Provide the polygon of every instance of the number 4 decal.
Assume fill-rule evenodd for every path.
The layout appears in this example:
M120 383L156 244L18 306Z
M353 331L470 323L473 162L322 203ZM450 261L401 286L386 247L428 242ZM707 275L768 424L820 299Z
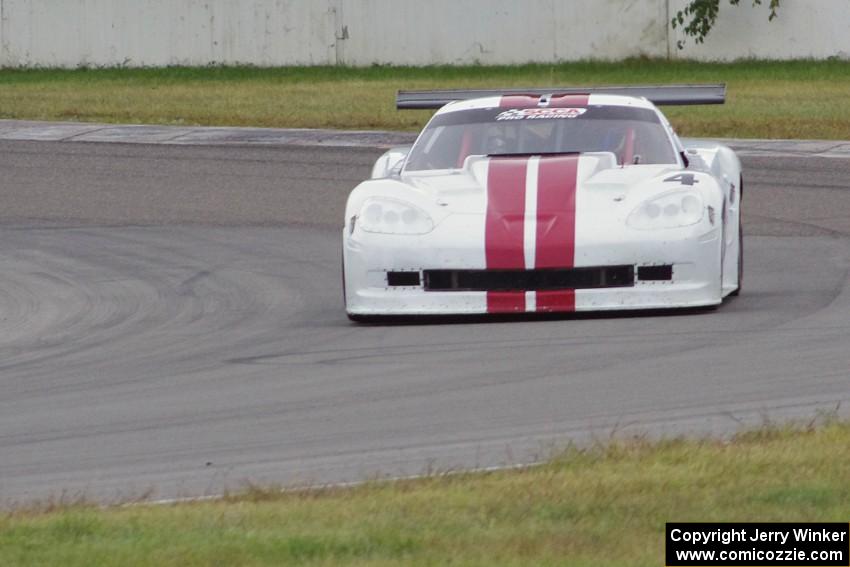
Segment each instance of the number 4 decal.
M681 184L691 186L699 182L693 174L687 173L672 176L663 180L665 182L680 182Z

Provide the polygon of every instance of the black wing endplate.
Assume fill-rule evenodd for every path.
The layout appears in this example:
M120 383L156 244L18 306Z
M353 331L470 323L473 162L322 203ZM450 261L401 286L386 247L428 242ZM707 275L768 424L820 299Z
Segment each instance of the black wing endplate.
M525 88L420 91L397 91L397 109L437 109L451 102L496 96L517 95L525 95L538 97L546 95L585 94L606 94L642 97L657 105L697 105L720 104L725 102L726 84L701 84L697 85L655 85L579 87Z

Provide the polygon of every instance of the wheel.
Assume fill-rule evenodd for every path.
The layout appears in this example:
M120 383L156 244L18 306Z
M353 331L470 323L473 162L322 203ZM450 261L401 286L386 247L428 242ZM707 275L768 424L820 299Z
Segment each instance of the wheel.
M720 304L722 304L724 298L723 289L725 278L725 267L726 245L725 237L727 228L726 201L725 196L722 203L721 216L720 239L719 245L720 259L719 263L720 271L719 291L720 297Z
M744 247L744 240L742 226L741 216L743 193L743 180L741 176L739 180L738 207L739 207L738 223L739 241L738 268L737 279L737 289L729 295L736 297L739 296L742 290L744 263L743 265Z
M742 290L743 276L743 266L744 244L742 226L739 221L739 247L738 262L737 289L730 294L732 296L739 296Z
M341 250L341 275L342 285L343 299L344 307L347 307L346 290L345 270L344 257L344 250Z

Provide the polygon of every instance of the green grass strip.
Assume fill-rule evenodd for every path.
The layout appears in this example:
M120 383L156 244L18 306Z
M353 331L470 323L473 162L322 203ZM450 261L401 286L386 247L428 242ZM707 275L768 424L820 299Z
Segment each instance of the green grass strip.
M152 506L144 505L101 509L77 504L0 513L0 566L9 567L36 565L150 567L305 565L312 566L471 565L663 566L663 534L666 521L847 521L850 516L850 424L833 421L817 428L767 427L726 440L617 441L586 449L572 449L544 465L522 470L432 477L420 480L369 484L353 488L297 492L255 489L217 501Z
M551 65L436 67L297 67L281 68L225 67L145 69L0 70L0 118L158 124L418 130L431 113L427 112L399 112L393 107L396 89L419 89L481 87L728 82L728 104L722 107L672 107L665 110L681 135L712 137L850 139L850 61L747 61L720 64L636 59L618 63L586 62Z

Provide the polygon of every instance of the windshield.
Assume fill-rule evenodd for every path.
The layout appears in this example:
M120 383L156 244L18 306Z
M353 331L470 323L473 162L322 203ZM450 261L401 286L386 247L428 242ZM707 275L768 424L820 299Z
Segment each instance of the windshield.
M666 131L655 112L649 109L623 106L589 106L580 108L494 108L463 110L438 115L430 122L412 149L405 167L407 171L460 168L469 155L500 155L596 152L613 152L620 164L677 164L676 155Z

